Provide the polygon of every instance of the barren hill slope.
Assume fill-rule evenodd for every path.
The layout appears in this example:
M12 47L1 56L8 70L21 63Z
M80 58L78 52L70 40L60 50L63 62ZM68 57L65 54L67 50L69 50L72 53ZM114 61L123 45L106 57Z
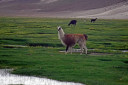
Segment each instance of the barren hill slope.
M0 16L26 16L43 17L84 17L84 15L90 15L90 13L93 14L93 13L97 14L98 11L98 13L105 13L103 12L113 9L119 10L117 9L117 7L122 7L125 3L126 7L128 4L127 5L128 0L0 0ZM101 11L99 12L99 8ZM97 8L98 10L96 13ZM111 9L109 8L110 6L111 8ZM105 8L105 10L102 9ZM122 9L124 8L122 8L118 9ZM127 12L127 10L124 11ZM92 11L94 10L94 12Z

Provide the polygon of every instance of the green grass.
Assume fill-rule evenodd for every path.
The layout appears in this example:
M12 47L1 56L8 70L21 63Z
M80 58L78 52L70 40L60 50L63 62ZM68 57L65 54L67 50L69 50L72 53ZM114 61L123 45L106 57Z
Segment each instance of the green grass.
M68 22L72 19L47 18L15 18L1 17L0 20L0 68L14 68L14 72L12 72L16 74L29 75L34 76L45 77L62 81L66 81L79 82L88 85L127 85L128 83L128 52L123 53L121 50L128 50L128 20L108 20L98 19L95 23L91 23L90 24L89 19L85 23L82 19L78 19L77 18L78 22L75 28L72 25L71 27L67 26ZM88 39L87 44L88 49L95 49L93 50L89 50L88 55L83 54L82 56L78 53L69 54L65 55L64 53L61 53L58 51L66 49L65 48L58 39L57 32L57 26L62 26L66 34L67 33L77 33L86 34L88 35ZM106 55L92 55L92 53L103 53ZM77 46L75 46L75 48L80 48ZM27 47L22 47L25 46Z

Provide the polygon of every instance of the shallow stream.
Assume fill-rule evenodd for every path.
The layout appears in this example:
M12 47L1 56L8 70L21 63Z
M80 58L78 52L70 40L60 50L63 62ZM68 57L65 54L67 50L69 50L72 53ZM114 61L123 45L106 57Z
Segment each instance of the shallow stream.
M10 69L0 69L0 85L11 85L15 84L26 85L83 85L85 84L70 82L62 82L58 81L45 78L42 78L30 76L25 76L10 74L10 72L14 70Z

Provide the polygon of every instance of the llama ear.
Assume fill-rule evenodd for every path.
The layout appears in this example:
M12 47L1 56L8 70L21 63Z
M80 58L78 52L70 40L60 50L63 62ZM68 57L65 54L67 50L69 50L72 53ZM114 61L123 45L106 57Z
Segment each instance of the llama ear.
M58 26L58 29L62 27L60 26Z

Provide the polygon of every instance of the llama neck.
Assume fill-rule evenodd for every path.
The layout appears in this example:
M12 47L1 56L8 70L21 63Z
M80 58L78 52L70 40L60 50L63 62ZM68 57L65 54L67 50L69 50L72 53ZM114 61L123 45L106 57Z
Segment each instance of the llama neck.
M59 32L58 30L58 38L61 39L63 38L65 34L62 28Z

